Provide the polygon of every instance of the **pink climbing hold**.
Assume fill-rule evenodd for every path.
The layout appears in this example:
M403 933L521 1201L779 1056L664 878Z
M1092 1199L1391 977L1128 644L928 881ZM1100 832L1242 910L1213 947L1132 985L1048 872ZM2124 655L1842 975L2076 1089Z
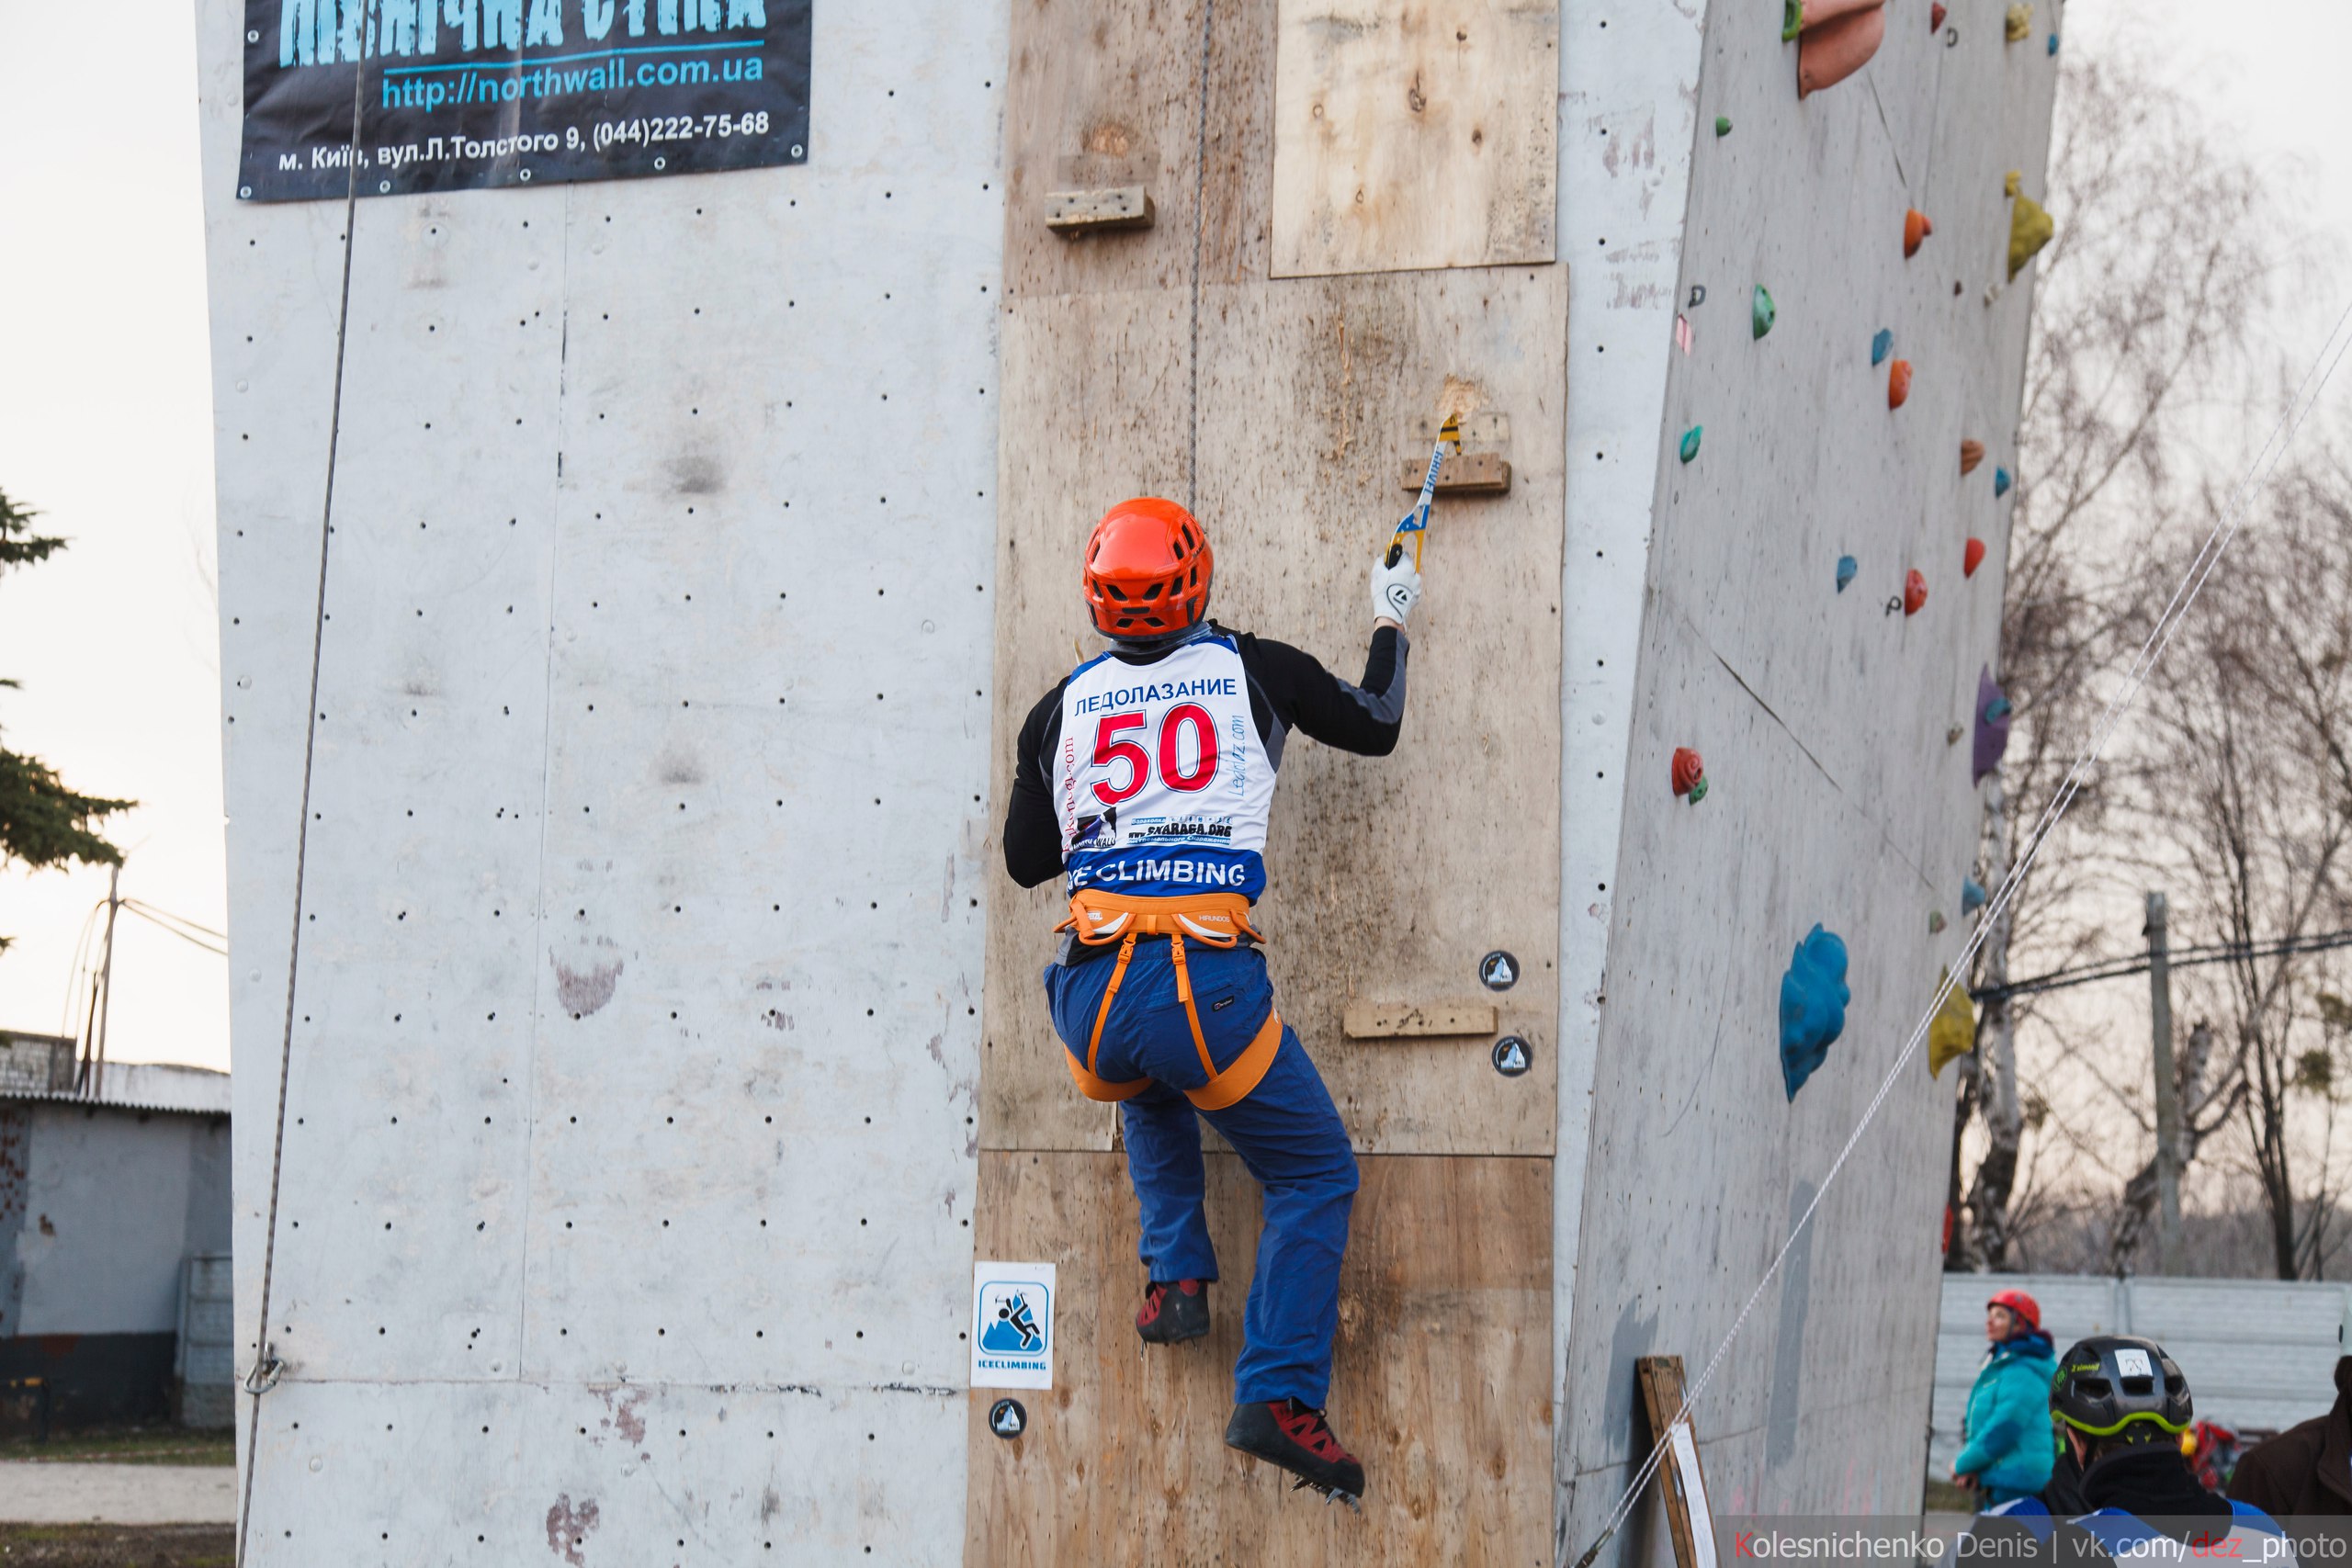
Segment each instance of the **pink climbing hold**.
M1677 314L1674 331L1676 344L1686 356L1692 351L1692 328L1687 315Z
M1804 0L1799 27L1799 97L1838 85L1871 61L1883 39L1885 23L1883 0Z
M1963 555L1963 576L1971 578L1983 561L1987 548L1983 539L1970 536L1965 542Z
M1892 410L1901 409L1907 400L1912 381L1912 367L1909 361L1898 358L1892 362L1888 386L1888 407Z
M1923 574L1916 568L1907 572L1903 600L1903 608L1906 618L1916 615L1924 605L1928 598L1928 586Z
M1679 796L1690 794L1703 781L1703 765L1699 752L1690 748L1677 747L1672 753L1670 773L1673 793Z

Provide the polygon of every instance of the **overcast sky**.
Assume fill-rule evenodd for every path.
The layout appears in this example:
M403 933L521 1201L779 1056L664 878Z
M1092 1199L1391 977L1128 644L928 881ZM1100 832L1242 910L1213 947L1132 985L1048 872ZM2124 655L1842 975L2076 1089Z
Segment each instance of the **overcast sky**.
M73 548L38 570L0 579L0 672L24 681L24 692L0 694L0 726L10 748L44 758L78 789L141 802L110 831L130 852L124 892L216 929L225 929L209 369L192 24L118 28L105 51L88 51L78 7L0 0L0 490L40 509ZM2066 49L2087 51L2128 32L2180 64L2182 84L2287 173L2316 221L2352 240L2352 141L2341 124L2343 62L2352 59L2352 6L2342 0L2075 0L2064 18ZM133 919L119 930L112 1057L229 1065L225 962ZM68 997L76 937L107 887L103 871L0 873L0 931L17 942L0 959L0 1027L56 1032L80 1001ZM2344 300L2313 299L2309 317L2324 327Z

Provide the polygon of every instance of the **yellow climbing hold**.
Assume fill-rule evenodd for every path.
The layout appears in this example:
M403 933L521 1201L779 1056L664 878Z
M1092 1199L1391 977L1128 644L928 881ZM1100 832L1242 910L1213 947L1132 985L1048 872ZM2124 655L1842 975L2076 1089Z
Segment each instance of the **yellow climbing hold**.
M1932 1077L1939 1077L1942 1068L1951 1061L1974 1050L1976 1029L1974 1010L1964 985L1952 984L1930 1021L1928 1035L1928 1062ZM1948 968L1941 978L1949 979Z
M2007 42L2022 41L2029 37L2031 29L2033 7L2029 4L2015 4L2008 6L2005 17L2005 38Z
M2021 192L2019 172L2012 170L2007 174L2005 184L2006 194L2014 198L2008 252L2008 277L2013 280L2030 260L2053 238L2055 224L2046 210Z

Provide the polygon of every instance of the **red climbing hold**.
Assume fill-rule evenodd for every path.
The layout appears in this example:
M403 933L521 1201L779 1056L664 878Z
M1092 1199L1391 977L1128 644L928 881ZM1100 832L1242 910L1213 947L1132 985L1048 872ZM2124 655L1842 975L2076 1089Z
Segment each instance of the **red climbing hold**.
M1964 438L1961 444L1960 456L1961 471L1963 476L1971 473L1980 465L1985 454L1985 449L1982 442Z
M1700 754L1693 749L1679 747L1673 750L1670 770L1673 793L1679 795L1688 794L1703 773L1703 766Z
M1930 33L1941 31L1948 13L1946 6L1939 3L1930 6Z
M1963 577L1972 577L1983 561L1987 547L1982 538L1971 537L1965 541L1963 556Z
M1928 597L1928 587L1923 574L1915 569L1907 572L1903 601L1904 612L1906 617L1916 615L1924 605Z
M1673 750L1671 761L1671 779L1673 793L1678 796L1689 794L1703 776L1703 766L1700 754L1693 749L1678 747Z
M1888 405L1891 410L1900 409L1907 400L1912 379L1912 367L1909 361L1898 358L1892 362L1888 386Z
M1917 254L1925 238L1933 233L1932 224L1927 215L1916 209L1905 210L1904 249L1906 259Z

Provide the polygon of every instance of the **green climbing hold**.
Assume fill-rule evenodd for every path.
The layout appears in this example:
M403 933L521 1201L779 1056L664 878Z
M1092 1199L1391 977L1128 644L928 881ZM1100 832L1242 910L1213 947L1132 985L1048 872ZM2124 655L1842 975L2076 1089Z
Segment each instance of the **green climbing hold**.
M1704 798L1708 789L1708 781L1702 776L1691 784L1688 792L1688 804L1696 805Z
M1803 0L1783 0L1783 20L1781 37L1783 42L1797 39L1803 28L1804 12Z
M1715 122L1715 133L1719 138L1729 134L1734 127L1730 118L1726 116L1717 116Z
M1694 459L1700 449L1703 426L1694 425L1682 434L1679 446L1679 459L1686 465Z
M1776 307L1769 291L1761 284L1754 287L1752 303L1752 334L1755 339L1760 339L1771 331L1776 319Z

